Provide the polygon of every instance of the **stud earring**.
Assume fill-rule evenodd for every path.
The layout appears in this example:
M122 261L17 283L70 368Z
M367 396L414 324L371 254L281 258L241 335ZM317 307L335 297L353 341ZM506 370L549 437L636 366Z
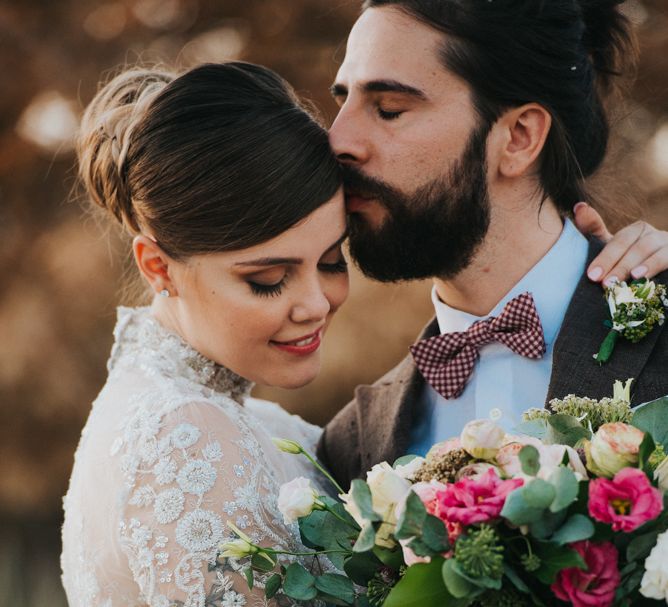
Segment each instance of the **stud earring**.
M170 297L170 293L168 289L162 289L159 294L161 294L159 295L166 298Z

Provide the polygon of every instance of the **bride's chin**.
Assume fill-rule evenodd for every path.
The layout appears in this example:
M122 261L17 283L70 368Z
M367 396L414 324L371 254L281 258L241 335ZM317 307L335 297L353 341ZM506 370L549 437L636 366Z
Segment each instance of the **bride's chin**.
M316 379L320 371L320 363L318 360L317 363L311 364L309 369L298 369L296 364L292 369L287 369L273 378L268 385L283 389L297 389L307 385Z

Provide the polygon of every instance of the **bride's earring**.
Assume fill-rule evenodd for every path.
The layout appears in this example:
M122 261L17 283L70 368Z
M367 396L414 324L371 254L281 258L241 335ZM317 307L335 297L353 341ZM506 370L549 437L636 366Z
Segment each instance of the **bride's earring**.
M170 297L170 293L168 289L162 289L159 294L161 294L159 295L166 298Z

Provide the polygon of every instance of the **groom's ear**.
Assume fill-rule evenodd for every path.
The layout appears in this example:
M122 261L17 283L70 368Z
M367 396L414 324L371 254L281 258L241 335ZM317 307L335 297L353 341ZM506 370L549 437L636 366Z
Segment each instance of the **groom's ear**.
M545 144L552 122L551 114L542 105L531 103L507 111L499 119L497 125L501 132L498 140L501 144L498 157L498 170L501 175L508 178L515 178L530 174L538 173L538 161Z

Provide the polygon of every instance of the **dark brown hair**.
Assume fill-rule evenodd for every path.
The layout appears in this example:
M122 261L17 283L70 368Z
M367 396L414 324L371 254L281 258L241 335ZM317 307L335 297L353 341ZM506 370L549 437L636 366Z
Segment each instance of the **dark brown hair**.
M563 213L570 212L574 203L585 199L584 180L599 167L605 155L609 134L609 125L600 95L610 88L611 81L634 57L634 45L628 20L617 9L622 0L365 0L362 8L395 7L446 35L441 51L442 65L466 81L471 87L476 110L485 123L493 124L505 110L532 102L543 105L552 115L552 126L543 151L540 178L543 194L551 198Z
M202 65L179 76L165 71L131 70L119 75L101 89L84 114L78 145L80 175L93 202L106 209L133 234L147 231L171 258L180 259L199 254L246 248L267 241L290 228L333 197L340 185L339 167L330 149L326 131L299 100L289 84L268 68L241 62Z

